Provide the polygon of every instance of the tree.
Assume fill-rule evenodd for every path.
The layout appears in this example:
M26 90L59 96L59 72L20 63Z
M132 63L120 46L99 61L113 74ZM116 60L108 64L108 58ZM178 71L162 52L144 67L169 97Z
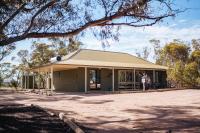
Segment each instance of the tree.
M199 80L200 76L200 73L198 71L198 64L196 62L192 62L188 64L185 66L185 68L183 74L184 81L187 86L197 87L198 84L200 84Z
M1 61L12 52L15 48L15 46L10 44L6 46L1 46L0 44L0 61Z
M171 0L79 0L75 1L69 0L43 0L39 1L21 0L0 0L0 46L4 46L10 44L23 40L27 38L39 38L62 37L71 37L76 35L81 34L87 29L94 27L99 27L99 30L92 30L102 39L106 39L112 37L116 39L116 35L112 31L116 28L112 28L115 26L117 27L123 25L135 27L151 26L161 21L165 18L170 16L174 16L178 13L182 12L174 7Z
M192 48L195 50L200 50L200 39L192 39Z
M37 66L39 66L49 63L51 58L55 56L53 55L55 55L53 50L50 49L51 46L44 43L40 43L34 42L32 46L33 49L31 59L32 67Z
M54 51L54 54L57 55L62 56L67 55L68 52L67 51L66 40L62 40L58 38L49 38L49 39L51 42L52 43L51 46Z
M200 50L196 50L191 53L191 58L190 56L191 60L192 61L196 61L198 64L198 62L200 58Z
M0 87L6 78L7 79L12 75L11 68L11 63L5 62L3 63L1 63L0 66Z
M187 64L189 57L190 49L191 48L182 42L175 40L167 44L163 49L162 60L164 61L163 63L168 66L169 66L169 69L172 69L168 71L168 79L172 80L177 83L175 84L180 87L181 85L182 87L184 83L183 72L184 74L185 65Z
M162 59L161 61L162 55L162 48L160 44L160 40L153 39L152 38L149 42L153 44L154 55L154 59L157 61L154 63L158 64L162 64Z
M148 47L146 46L142 48L142 51L137 51L136 49L136 54L137 56L146 60L148 59L150 52L151 49Z
M57 55L63 56L75 51L79 49L83 46L83 43L73 38L69 38L68 42L66 39L53 38L48 39L52 42L51 46L53 51L54 51L54 54Z
M79 41L72 39L74 38L69 38L69 43L67 47L67 52L70 53L75 51L79 49L83 46L83 43Z
M173 41L169 43L164 46L160 53L160 57L158 59L161 65L173 66L171 67L175 66L175 65L177 61L181 61L181 63L185 64L188 60L188 59L190 52L190 47L186 44L183 42L175 40L173 40Z
M30 65L30 60L29 51L27 50L20 50L17 54L20 59L21 64L25 67L29 67Z
M169 67L168 71L167 72L167 76L168 80L175 84L177 88L178 87L182 87L184 86L193 87L198 87L196 86L200 85L200 74L198 71L198 65L200 57L199 42L196 40L192 40L192 45L189 45L179 40L172 40L174 41L167 43L162 49L159 45L157 50L154 50L155 54L157 54L158 55L156 60L156 64L157 63L161 65L165 65ZM152 40L154 41L149 41L151 42L157 46L157 43L158 45L159 41Z

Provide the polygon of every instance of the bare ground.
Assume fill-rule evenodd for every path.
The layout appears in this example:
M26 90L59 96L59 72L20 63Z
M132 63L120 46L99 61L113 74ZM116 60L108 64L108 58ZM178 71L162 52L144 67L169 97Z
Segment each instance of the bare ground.
M40 106L66 113L70 118L75 118L78 124L84 128L88 132L100 132L104 133L111 132L115 133L119 132L146 133L165 133L168 131L172 131L172 133L200 133L200 90L195 90L190 89L186 90L178 90L161 92L141 93L117 94L94 94L72 93L59 93L53 96L48 96L33 94L25 94L4 92L0 92L0 104L16 103L21 104L31 104L29 103L40 105Z
M48 113L41 109L34 106L26 106L18 104L3 104L5 105L0 105L0 132L3 133L56 133L63 133L65 132L70 133L74 133L74 131L65 123L55 116L50 116Z

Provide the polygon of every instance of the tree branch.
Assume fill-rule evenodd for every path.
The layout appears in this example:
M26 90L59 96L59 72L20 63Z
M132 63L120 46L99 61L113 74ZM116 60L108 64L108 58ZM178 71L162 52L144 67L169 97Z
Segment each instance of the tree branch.
M1 28L0 32L1 34L3 30L10 22L11 21L13 20L15 16L19 14L21 10L25 7L26 3L23 3L25 4L21 4L23 5L11 15L2 25L1 27L0 25L0 30Z
M56 1L54 0L48 3L42 7L41 8L41 9L36 12L32 18L29 26L25 32L24 33L25 36L30 30L31 29L35 19L38 15L49 7L53 5Z
M176 14L172 11L171 14L167 14L160 16L148 16L148 12L146 13L145 13L138 11L138 7L144 7L147 3L148 0L142 0L136 3L132 3L132 6L126 5L122 2L117 9L118 11L110 13L109 16L105 16L102 18L88 22L82 25L80 25L76 27L72 30L67 29L63 29L64 32L55 31L54 29L54 32L48 32L48 30L43 30L42 32L36 31L31 30L32 27L34 23L35 18L46 9L57 1L58 0L53 0L39 9L32 17L30 21L30 23L28 27L25 31L24 33L13 36L7 37L0 39L0 46L2 46L10 44L28 38L39 38L58 37L71 37L78 34L84 30L91 27L99 26L103 27L104 26L122 25L126 25L134 27L150 26L156 23L166 17L173 16ZM121 24L119 20L118 22L112 23L114 19L115 21L123 17L134 17L130 20L134 22L134 18L140 21L136 21L136 23L132 22L124 22L123 20ZM141 23L143 22L147 22L142 20L152 20L148 23ZM111 7L116 4L118 0L116 0ZM142 8L141 8L140 10L146 10ZM141 22L140 24L138 23Z

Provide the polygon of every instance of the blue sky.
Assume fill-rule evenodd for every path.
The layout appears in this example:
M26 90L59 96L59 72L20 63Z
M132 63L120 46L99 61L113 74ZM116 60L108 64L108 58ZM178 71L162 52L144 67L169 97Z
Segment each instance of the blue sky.
M93 49L104 50L113 51L117 51L126 52L135 55L136 50L140 51L144 46L152 47L151 46L149 42L150 39L159 39L163 44L170 41L174 39L180 39L184 41L189 41L192 39L199 39L200 37L200 0L174 0L175 6L179 8L191 8L188 10L180 14L174 18L169 18L165 19L165 21L161 23L159 23L151 27L139 28L132 28L124 26L121 28L120 33L119 42L109 40L110 44L110 46L103 49L103 48L100 41L99 41L88 33L84 38L81 38L81 41L85 44L83 48ZM30 50L30 47L33 41L33 39L28 39L30 40L26 40L18 42L17 43L17 49L8 57L3 61L10 61L11 57L16 55L17 52L21 49L26 49ZM154 61L151 57L154 55L150 54L150 56L149 60L153 62ZM38 40L41 41L47 41L45 40Z

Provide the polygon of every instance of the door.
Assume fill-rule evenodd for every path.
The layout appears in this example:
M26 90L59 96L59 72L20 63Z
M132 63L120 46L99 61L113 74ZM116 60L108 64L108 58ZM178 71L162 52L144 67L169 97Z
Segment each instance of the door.
M101 70L97 69L90 69L89 72L89 84L90 90L100 90L101 88Z

